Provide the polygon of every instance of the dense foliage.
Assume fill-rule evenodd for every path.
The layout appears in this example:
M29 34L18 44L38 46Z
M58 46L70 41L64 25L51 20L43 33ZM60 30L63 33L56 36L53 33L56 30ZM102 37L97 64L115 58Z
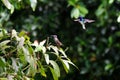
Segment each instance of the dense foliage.
M1 0L0 3L0 27L2 27L6 28L10 33L13 28L17 31L27 31L29 37L32 42L37 39L37 40L41 41L47 37L53 34L59 35L58 36L63 44L64 44L63 49L68 46L68 50L66 53L73 62L77 65L80 70L78 70L72 67L68 74L64 75L64 71L61 72L63 75L61 75L60 79L71 80L104 80L117 80L119 79L120 71L120 41L119 43L120 35L120 0L25 0ZM86 24L86 30L82 30L81 24L74 22L74 19L80 17L78 16L82 16L90 19L94 19L95 21L96 22L90 24ZM14 62L14 58L11 58L9 63ZM4 40L8 39L12 39L6 36ZM35 78L39 78L39 75L36 75ZM9 45L9 40L8 42L4 42ZM1 59L1 62L3 62L3 59ZM6 3L9 1L11 3ZM62 66L59 67L62 68ZM47 76L50 77L50 75Z

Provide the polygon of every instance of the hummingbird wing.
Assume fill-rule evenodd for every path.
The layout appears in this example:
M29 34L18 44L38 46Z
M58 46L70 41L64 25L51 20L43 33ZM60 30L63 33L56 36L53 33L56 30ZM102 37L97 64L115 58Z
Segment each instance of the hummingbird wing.
M84 22L85 23L90 23L96 21L94 20L85 19Z
M79 19L75 19L74 21L79 21Z

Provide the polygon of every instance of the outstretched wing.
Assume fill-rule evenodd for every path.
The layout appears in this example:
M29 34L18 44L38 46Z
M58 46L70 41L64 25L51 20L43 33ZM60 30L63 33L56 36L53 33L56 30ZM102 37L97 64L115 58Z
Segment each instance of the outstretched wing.
M85 23L90 23L96 21L94 20L85 19L84 22Z

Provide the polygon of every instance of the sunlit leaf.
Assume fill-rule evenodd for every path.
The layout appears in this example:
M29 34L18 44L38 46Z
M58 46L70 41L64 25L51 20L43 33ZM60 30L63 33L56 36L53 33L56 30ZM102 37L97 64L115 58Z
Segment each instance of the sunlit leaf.
M9 80L6 78L0 78L0 80Z
M26 76L24 76L23 79L26 80L35 80L32 78L30 78Z
M71 18L78 18L80 16L79 13L79 9L77 8L73 8L71 12Z
M117 19L117 22L120 23L120 14Z
M2 57L0 57L0 67L5 67L5 63L6 63L4 58Z
M58 48L55 46L51 46L53 45L49 46L52 48L57 56L59 55Z
M37 0L30 0L30 4L33 10L34 12L37 4Z
M13 77L15 76L8 74L7 76L8 80L13 80Z
M18 42L20 39L17 35L17 34L16 30L13 29L12 31L11 38L14 38L15 37Z
M11 10L11 13L15 12L14 11L14 6L7 0L2 0L2 1L7 8Z
M1 48L10 42L10 40L7 40L0 42L0 46Z
M49 55L48 54L44 54L46 63L49 64Z
M38 46L35 48L35 52L43 51L42 50L42 46Z
M43 46L45 44L46 40L44 40L40 42L39 45Z
M23 53L26 60L26 61L30 63L31 59L30 61L31 57L30 59L30 54L27 48L23 47L22 48L24 53Z
M87 13L88 15L88 11L87 8L86 8L82 6L79 7L79 8L81 16L83 15L84 17Z
M51 67L49 67L51 72L54 79L54 80L58 80L58 78L53 68Z
M53 67L54 71L58 78L59 76L60 78L60 70L58 65L55 61L51 60L50 61L50 62Z
M110 64L106 64L105 69L106 71L110 70L113 66L113 65L109 63Z
M70 67L67 60L65 60L61 59L62 64L66 72L68 73Z
M21 37L17 47L19 49L23 47L25 39L23 38L25 37Z
M79 1L77 0L68 0L68 4L69 2L68 6L75 6L75 4Z
M12 64L13 68L15 71L16 72L17 72L19 67L17 66L17 62L15 58L11 58L12 60Z
M114 1L115 0L109 0L109 4L112 4Z
M67 56L63 50L64 49L59 49L60 53L61 52L63 56L67 58Z
M35 59L31 56L30 57L29 62L30 66L27 72L27 75L31 76L35 76L35 75L37 71L37 63Z

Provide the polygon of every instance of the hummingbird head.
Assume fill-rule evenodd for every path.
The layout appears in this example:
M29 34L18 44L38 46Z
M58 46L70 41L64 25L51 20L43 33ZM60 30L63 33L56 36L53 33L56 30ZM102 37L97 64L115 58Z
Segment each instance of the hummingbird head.
M57 38L57 35L50 35L52 36L50 37Z
M83 17L82 18L81 16L77 18L81 21L83 21Z

